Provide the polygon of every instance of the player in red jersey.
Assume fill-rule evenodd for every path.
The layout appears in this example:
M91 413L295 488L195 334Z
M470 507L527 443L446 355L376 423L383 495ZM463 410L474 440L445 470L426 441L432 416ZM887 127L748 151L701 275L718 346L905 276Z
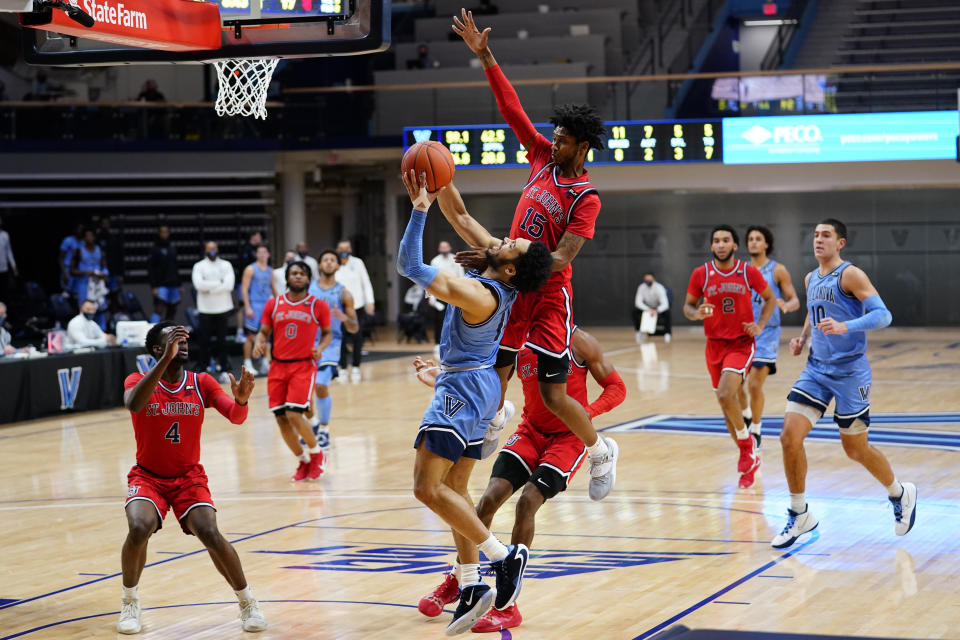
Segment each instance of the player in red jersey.
M517 506L511 544L522 543L530 547L534 536L536 513L547 500L565 490L586 455L586 447L542 402L538 381L538 354L526 347L518 353L517 368L524 394L522 421L515 433L509 437L494 464L488 485L477 506L479 519L489 528L496 513L511 496L523 487ZM626 397L626 388L620 376L606 358L598 341L591 335L574 327L567 383L567 394L585 408L591 419L618 406ZM440 614L444 605L456 601L458 590L458 563L433 592L421 599L418 608L425 616L434 617ZM491 609L471 628L475 632L493 632L518 626L523 620L515 603L504 610ZM422 382L431 386L438 373L434 363L417 358L413 363ZM587 371L603 389L597 400L588 404Z
M594 501L604 498L612 488L618 449L613 439L598 436L582 406L567 395L565 385L569 361L569 347L573 329L572 310L571 263L587 240L592 238L601 202L584 166L589 149L603 149L602 136L607 133L597 112L589 105L568 104L556 107L550 121L555 126L552 143L536 131L523 109L517 95L494 58L487 44L490 29L479 32L470 13L462 9L461 18L454 17L453 29L479 58L495 96L500 113L511 127L526 150L531 169L513 218L510 237L542 241L552 252L554 259L552 278L539 291L520 295L515 303L503 338L497 363L503 394L515 368L517 352L526 345L538 354L539 389L545 406L587 445L591 464L589 494ZM501 400L501 410L492 422L486 439L496 441L509 416ZM484 258L482 253L473 252L465 258L469 266L477 266L473 260ZM492 453L497 446L494 442L483 449ZM488 245L471 242L472 246L486 249Z
M272 358L267 380L269 409L274 413L283 439L300 463L290 481L315 480L323 473L327 461L309 424L303 415L310 405L316 371L316 362L332 339L330 312L326 303L307 293L312 274L309 264L297 260L286 267L287 291L282 295L271 299L265 304L254 348L254 357L261 357L265 351L267 341L273 333ZM316 334L318 326L322 332L320 341L316 343ZM306 444L306 449L300 443L301 437Z
M254 374L242 368L239 382L229 375L234 400L230 399L209 374L184 371L184 364L188 359L187 330L168 321L154 324L146 336L146 349L158 362L147 374L133 373L125 379L124 405L130 411L137 444L136 463L128 474L128 494L125 507L129 531L121 553L123 592L121 612L117 627L119 633L134 634L141 631L141 612L138 583L145 564L148 540L161 526L168 509L172 509L184 533L196 536L208 551L214 564L235 592L240 603L242 626L245 631L263 631L268 625L249 588L237 553L218 530L215 512L204 469L199 462L201 431L206 408L213 407L234 424L242 424L248 415L247 401L254 387Z
M690 321L704 321L704 332L707 338L706 351L707 368L730 434L741 452L738 461L739 487L744 488L752 486L756 470L760 464L755 439L751 437L744 420L739 391L755 354L755 336L760 334L773 313L776 301L772 290L758 269L736 258L739 239L737 232L728 225L718 225L711 231L711 248L714 260L694 269L689 282L683 312ZM752 307L752 290L764 298L760 316L755 322Z

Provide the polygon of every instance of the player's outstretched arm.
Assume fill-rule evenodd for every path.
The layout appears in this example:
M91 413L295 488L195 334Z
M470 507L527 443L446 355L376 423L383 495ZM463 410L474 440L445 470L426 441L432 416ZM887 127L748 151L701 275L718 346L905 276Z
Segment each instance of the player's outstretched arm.
M799 309L800 305L799 298L788 271L782 263L778 263L775 268L774 273L774 277L783 295L783 299L778 299L777 303L782 313L788 313Z
M574 334L572 339L573 355L580 362L585 362L593 378L602 388L601 395L593 402L589 404L586 408L591 419L609 411L622 403L626 396L626 387L621 377L612 364L606 357L598 341L591 335L579 329Z
M248 408L247 401L254 388L254 378L251 372L242 367L240 380L236 380L233 375L229 374L233 398L227 395L213 377L205 373L198 375L198 381L205 400L205 406L213 408L233 424L242 424L248 416Z
M124 405L130 412L135 413L142 411L147 404L159 381L169 365L179 352L179 342L188 340L189 334L183 326L177 326L163 334L161 343L164 349L163 353L155 366L131 388L124 392Z
M457 188L451 183L439 192L437 200L444 216L461 238L471 247L484 248L489 248L499 245L499 240L494 238L485 228L470 215Z
M831 318L825 318L818 323L817 328L826 335L841 334L856 331L868 331L884 328L892 322L892 315L886 307L882 299L864 271L854 266L850 266L842 272L840 284L841 288L853 295L863 303L865 314L859 318L843 322L839 322Z

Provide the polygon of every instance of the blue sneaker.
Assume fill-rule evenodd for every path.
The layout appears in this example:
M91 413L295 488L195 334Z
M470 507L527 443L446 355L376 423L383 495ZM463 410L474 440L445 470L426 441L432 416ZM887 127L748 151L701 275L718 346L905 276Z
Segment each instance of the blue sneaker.
M527 565L529 554L528 548L522 544L508 546L508 555L503 560L490 563L496 575L496 599L494 605L496 609L503 610L512 605L517 598L521 590L523 574Z
M461 588L459 602L453 618L445 631L445 635L452 636L467 632L490 608L496 596L496 591L485 584L479 583Z

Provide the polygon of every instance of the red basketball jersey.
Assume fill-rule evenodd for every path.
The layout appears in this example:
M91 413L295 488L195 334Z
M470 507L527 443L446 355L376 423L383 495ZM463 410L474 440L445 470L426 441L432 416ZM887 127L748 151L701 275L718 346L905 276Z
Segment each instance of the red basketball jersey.
M537 353L525 346L518 354L517 371L522 383L524 402L522 416L533 428L542 433L557 433L570 431L565 424L550 411L543 403L539 388L537 365L538 358ZM566 390L568 395L585 407L588 405L586 380L587 368L576 363L571 356L569 365Z
M558 166L551 161L551 143L542 135L538 134L526 155L531 167L529 180L517 205L510 232L510 238L524 238L542 242L552 251L556 250L560 239L565 231L590 239L594 236L595 223L601 207L600 199L596 189L590 182L587 171L577 178L564 178L560 176ZM562 270L551 274L547 287L556 288L571 280L572 269L569 264Z
M721 272L712 261L694 270L689 281L688 293L698 298L703 297L706 302L714 306L713 315L703 320L705 335L711 339L733 340L745 336L742 324L754 322L751 290L761 293L767 288L768 284L758 269L738 259L729 272Z
M144 410L131 414L137 446L136 459L139 466L156 475L173 478L184 475L199 462L201 433L205 407L212 407L217 395L225 395L218 383L207 373L184 372L183 378L178 385L171 386L160 380ZM125 391L134 387L145 375L139 373L131 373L124 382Z
M268 300L264 308L260 324L272 327L273 335L273 358L279 361L305 360L311 358L318 327L329 327L331 323L329 308L325 302L309 294L298 302L291 302L286 294Z

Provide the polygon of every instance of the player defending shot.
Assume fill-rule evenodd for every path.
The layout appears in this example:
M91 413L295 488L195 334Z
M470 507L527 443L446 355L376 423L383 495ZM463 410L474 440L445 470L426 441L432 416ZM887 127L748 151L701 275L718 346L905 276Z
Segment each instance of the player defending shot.
M756 352L755 336L761 333L771 316L776 305L772 290L758 270L736 258L739 239L737 232L728 225L718 225L711 231L711 248L713 260L695 269L690 277L683 311L686 318L692 321L702 320L707 341L705 354L708 371L729 432L740 450L738 466L740 488L747 488L753 485L756 471L760 464L755 439L751 437L743 418L739 392ZM764 300L760 316L755 321L752 310L752 290Z
M424 175L418 180L412 170L403 180L414 206L398 252L397 271L448 305L441 334L440 351L443 371L436 381L434 397L423 418L415 441L414 492L416 498L443 519L453 530L462 569L464 586L456 612L446 631L448 636L465 632L493 605L500 610L508 608L519 594L529 552L523 544L504 546L480 520L467 491L468 478L478 458L486 427L496 412L500 397L500 381L493 367L506 321L518 291L532 291L543 285L549 276L552 259L548 250L542 243L506 238L487 252L484 272L473 271L459 278L423 263L422 237L427 211L437 194L427 194ZM496 591L480 581L478 548L491 560L496 576Z
M214 564L235 592L239 601L243 630L252 632L267 629L267 623L248 585L237 553L217 528L216 515L203 466L199 463L201 432L206 408L212 407L234 424L242 424L248 416L247 401L254 388L254 375L243 367L239 382L229 375L233 400L209 374L184 371L184 364L188 361L187 330L167 320L153 325L145 337L146 351L156 359L156 365L146 374L132 373L125 380L124 406L130 411L137 445L136 463L128 474L128 493L125 508L129 530L121 554L123 597L117 632L134 635L142 630L138 584L145 565L148 540L159 529L168 510L172 508L184 533L195 536L207 549Z
M842 445L847 456L863 465L887 490L894 514L896 535L906 535L915 524L917 488L913 483L898 481L886 457L868 442L869 414L869 398L872 378L867 353L866 331L880 329L890 324L892 316L864 271L841 258L840 252L846 245L847 231L843 222L828 218L815 227L813 242L814 253L819 266L805 277L807 315L801 335L790 340L790 349L794 356L800 355L805 344L811 344L807 364L788 395L781 441L785 473L790 493L787 525L770 543L776 549L789 547L802 535L816 528L819 522L806 505L805 482L807 467L804 439L826 410L831 400L835 398L834 421L839 429Z
M531 547L534 535L536 513L547 501L565 490L586 456L586 448L542 402L537 377L537 355L526 346L519 352L517 370L525 394L521 425L507 440L495 461L488 485L477 507L477 513L484 525L489 528L496 513L513 494L523 489L517 504L511 544ZM571 343L571 361L567 384L567 393L585 408L592 419L618 406L626 396L625 384L610 362L605 357L598 341L591 335L575 328ZM434 591L421 599L417 609L429 617L440 615L443 605L455 602L459 590L460 564L455 562L453 570ZM494 632L518 626L523 621L516 602L503 611L492 609L471 628L475 632ZM432 361L414 361L420 381L432 387L437 376ZM588 404L587 371L604 390L593 403Z
M303 415L310 405L316 371L316 362L332 339L330 312L326 304L307 293L312 274L309 265L301 261L294 261L286 267L287 292L269 300L264 307L253 355L260 358L265 351L267 340L273 335L273 355L267 380L269 409L274 413L283 439L300 463L290 481L317 480L324 471L326 460L313 432ZM315 344L318 326L322 333L320 343ZM301 437L307 446L300 446Z
M311 425L319 445L324 452L328 451L330 446L329 423L332 410L332 401L329 391L331 380L338 376L338 364L340 356L342 334L344 329L349 333L354 333L360 329L352 295L342 284L337 282L335 278L340 262L338 254L332 250L325 250L319 257L319 278L310 282L309 293L325 303L330 310L332 339L317 361L317 367L315 383L315 402L317 410Z
M747 246L750 257L750 265L758 269L771 288L776 300L774 311L760 335L756 337L756 352L745 384L740 387L740 399L744 414L744 419L760 450L762 431L762 418L765 401L763 386L768 376L776 374L776 365L780 339L780 314L799 310L799 300L788 271L784 265L768 258L773 251L774 239L772 232L764 226L755 225L747 229ZM754 320L758 322L761 316L764 300L760 295L754 295L752 299Z
M603 499L613 488L618 449L613 439L598 436L582 406L567 395L565 382L569 364L569 347L573 328L572 311L571 263L587 240L592 238L601 203L584 164L590 148L603 149L602 138L606 131L598 113L589 105L569 104L556 107L550 121L555 126L552 143L536 131L521 105L517 95L494 58L488 45L490 28L478 31L471 12L462 10L460 18L454 17L452 28L478 57L485 72L501 113L526 150L531 169L513 218L510 237L543 242L553 254L552 277L542 289L534 293L521 293L511 312L495 367L501 380L501 409L490 426L486 438L493 443L484 448L486 454L495 451L500 434L509 417L503 409L507 384L515 369L517 352L525 345L537 352L540 389L544 405L566 425L588 448L590 463L589 496L594 500ZM484 238L472 238L461 235L475 250L463 258L467 267L478 267L490 245Z

